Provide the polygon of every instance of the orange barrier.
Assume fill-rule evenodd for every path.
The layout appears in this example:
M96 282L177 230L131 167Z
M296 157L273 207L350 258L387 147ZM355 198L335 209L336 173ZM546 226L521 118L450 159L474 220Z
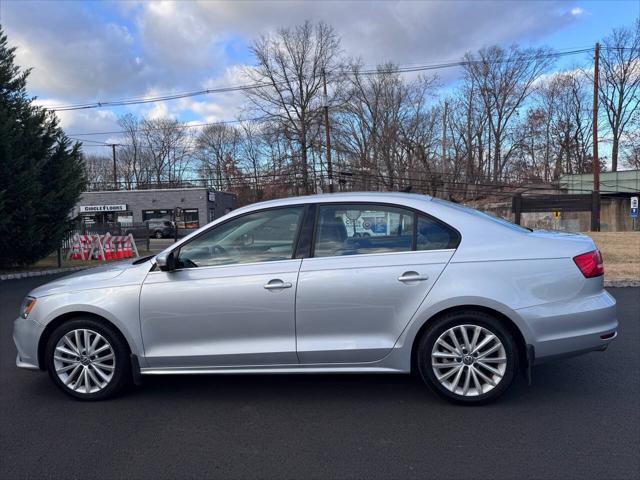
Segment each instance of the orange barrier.
M113 236L108 232L103 235L81 235L76 233L72 238L72 243L67 255L67 259L76 260L85 260L94 259L104 261L115 260L138 257L139 255L135 241L132 234L121 236Z

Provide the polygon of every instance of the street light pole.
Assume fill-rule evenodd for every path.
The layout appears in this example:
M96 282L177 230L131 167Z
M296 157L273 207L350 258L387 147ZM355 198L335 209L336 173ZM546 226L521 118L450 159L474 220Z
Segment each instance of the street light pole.
M599 60L600 44L596 43L595 47L594 68L594 81L593 104L593 117L592 121L593 129L593 182L591 226L593 231L600 231L600 202L599 191L600 181L598 143L598 94L599 72Z

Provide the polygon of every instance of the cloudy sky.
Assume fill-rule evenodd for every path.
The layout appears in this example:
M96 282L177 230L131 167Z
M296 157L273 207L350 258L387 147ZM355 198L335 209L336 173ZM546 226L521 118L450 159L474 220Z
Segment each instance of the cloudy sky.
M640 13L640 1L427 1L423 2L377 1L244 1L144 2L16 1L0 0L0 21L12 44L18 47L17 60L22 67L33 67L28 90L46 105L53 106L138 97L245 83L241 76L242 67L253 62L248 47L255 38L283 26L297 25L307 19L331 23L341 37L345 54L362 58L367 66L390 61L401 65L435 63L460 59L462 54L490 44L535 46L546 45L558 49L589 47L616 27L630 24ZM117 130L117 116L130 111L140 115L155 116L169 115L184 121L209 122L233 119L241 112L242 94L213 94L163 103L60 113L63 125L69 134ZM556 68L570 68L586 58L564 59ZM442 72L445 88L456 80L457 72ZM107 135L93 137L99 140L109 140Z

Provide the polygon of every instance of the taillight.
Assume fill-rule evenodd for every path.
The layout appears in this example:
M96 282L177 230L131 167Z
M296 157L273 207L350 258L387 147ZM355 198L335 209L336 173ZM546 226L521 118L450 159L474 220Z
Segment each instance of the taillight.
M579 255L573 258L574 261L582 273L587 278L591 278L600 276L604 274L603 259L598 249L590 252Z

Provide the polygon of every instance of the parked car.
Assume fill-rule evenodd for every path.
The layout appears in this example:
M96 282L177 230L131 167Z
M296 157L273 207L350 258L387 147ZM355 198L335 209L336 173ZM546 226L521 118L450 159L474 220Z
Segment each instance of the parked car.
M148 227L150 236L158 239L170 237L174 236L175 232L175 228L173 222L165 219L151 219L144 222Z
M30 292L14 325L18 367L47 370L54 383L66 393L82 400L104 399L117 393L132 379L138 384L142 375L212 373L416 373L441 397L468 405L495 399L507 389L518 372L530 373L532 365L559 357L604 349L617 336L616 302L603 288L603 259L590 238L584 235L529 230L459 205L415 194L387 193L346 193L276 200L244 207L199 229L156 256L96 268L53 281ZM386 220L378 235L365 237L345 225L346 213L354 222L361 214Z

